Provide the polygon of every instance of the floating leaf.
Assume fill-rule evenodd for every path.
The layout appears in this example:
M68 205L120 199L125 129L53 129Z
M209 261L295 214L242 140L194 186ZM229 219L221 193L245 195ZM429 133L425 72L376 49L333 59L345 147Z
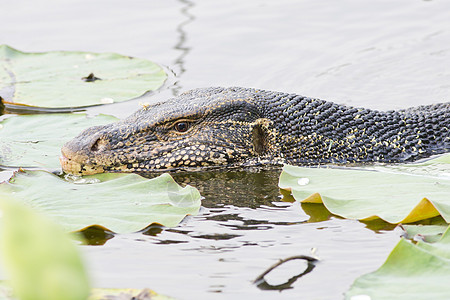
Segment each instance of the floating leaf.
M56 51L41 53L28 53L22 52L5 45L0 45L0 95L6 103L50 108L79 107L125 101L142 95L148 91L155 90L162 86L167 76L161 67L150 61L143 59L130 57L112 53L99 53Z
M15 296L23 300L57 300L61 299L74 300L85 300L89 293L89 286L87 276L78 251L74 243L57 225L19 204L2 196L0 200L0 240L1 252L4 266L6 267ZM0 294L7 298L10 293L4 286L0 290Z
M390 169L375 171L349 169L311 168L287 166L283 168L279 183L281 189L290 189L295 199L302 202L311 203L323 203L329 211L336 215L351 219L370 220L380 218L390 223L410 223L440 215L450 224L450 179L443 176L441 178L400 173L395 173Z
M10 167L37 167L49 169L50 168L60 168L59 158L61 154L60 150L63 144L78 134L81 130L91 126L106 124L117 120L117 118L106 115L99 115L95 117L89 118L84 114L39 114L35 115L28 115L14 116L6 119L0 122L0 165Z
M92 290L92 291L88 299L89 300L117 299L118 300L173 300L173 298L158 294L150 289L145 289L141 290L137 289L100 289L96 288Z
M411 243L404 239L400 240L389 256L384 264L376 271L372 273L364 275L356 280L346 294L345 298L350 300L365 299L394 299L398 300L407 299L447 299L450 294L450 286L448 283L450 280L450 231L448 228L440 241L435 243L418 242L417 245Z
M89 296L86 300L107 300L105 299L114 300L174 300L174 298L167 296L159 294L152 290L146 288L141 290L139 289L123 288L92 288ZM18 299L14 297L12 292L12 288L5 283L0 281L0 300L14 300ZM64 296L62 299L66 299Z
M0 183L0 195L13 195L18 200L51 217L69 231L76 231L92 225L102 226L116 233L133 232L140 230L152 223L157 223L169 227L176 226L187 214L197 214L201 203L199 192L191 186L181 187L167 173L153 179L147 179L135 174L121 174L107 173L88 176L73 182L66 181L53 174L42 171L17 172L9 183Z
M416 241L422 240L428 242L435 242L440 240L447 227L447 223L446 225L402 225L402 228L405 232L404 236L408 239Z
M11 287L7 282L3 281L1 282L0 283L0 300L7 300L14 299L13 292Z
M441 178L450 179L450 154L445 154L435 158L427 160L423 162L404 164L395 164L380 166L373 166L368 169L378 170L382 172L390 172L403 173L417 175L422 175Z
M12 177L12 176L14 172L13 170L4 170L0 169L0 183L7 180Z

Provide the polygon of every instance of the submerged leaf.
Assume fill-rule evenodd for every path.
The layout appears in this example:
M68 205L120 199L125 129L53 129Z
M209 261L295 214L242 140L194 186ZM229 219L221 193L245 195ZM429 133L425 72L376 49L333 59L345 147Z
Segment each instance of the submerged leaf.
M118 120L115 117L106 115L99 115L95 117L89 118L84 114L38 114L36 115L28 115L14 116L6 119L0 122L0 165L10 167L37 167L49 169L60 167L59 157L61 154L60 150L63 144L78 134L81 130L91 126L106 124Z
M0 199L0 243L3 262L8 272L15 296L23 300L57 300L61 299L76 300L85 300L89 292L89 286L87 276L81 259L75 244L58 226L27 208L3 196ZM8 290L0 287L0 295L4 294L5 298L10 299Z
M120 174L106 173L83 177L80 181L68 182L55 175L42 171L28 171L26 172L19 172L8 182L0 184L0 197L7 195L25 203L48 216L62 225L66 230L75 231L91 225L100 225L116 233L133 232L143 229L152 223L158 223L165 226L171 227L175 226L188 214L192 215L197 213L201 204L199 192L191 186L181 187L167 173L153 179L147 179L135 174Z
M286 165L283 169L279 183L280 188L291 190L293 197L303 203L323 203L329 211L336 215L351 219L370 220L380 218L390 223L409 223L442 215L446 222L450 224L450 179L444 176L438 177L423 176L404 173L394 173L391 169L379 167L377 171L354 169L305 168ZM308 183L304 184L303 178L308 178ZM440 158L440 163L446 163L445 159ZM450 168L449 164L445 165Z
M143 59L130 57L112 53L99 53L56 51L40 53L28 53L22 52L5 45L0 45L0 95L6 103L49 108L79 107L125 101L142 95L148 91L153 91L162 86L167 76L161 67L150 61Z
M372 273L364 275L356 280L346 294L345 298L349 300L360 299L409 299L447 299L450 294L450 259L450 231L448 228L439 242L434 243L418 242L417 245L402 239L393 250L383 265L376 271ZM363 294L368 297L362 298Z

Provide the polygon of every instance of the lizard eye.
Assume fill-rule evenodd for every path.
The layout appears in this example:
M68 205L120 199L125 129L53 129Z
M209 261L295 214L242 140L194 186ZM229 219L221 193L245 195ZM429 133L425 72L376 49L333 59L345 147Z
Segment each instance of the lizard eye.
M189 123L185 121L180 121L182 122L179 122L174 125L174 129L179 132L186 132L189 128Z

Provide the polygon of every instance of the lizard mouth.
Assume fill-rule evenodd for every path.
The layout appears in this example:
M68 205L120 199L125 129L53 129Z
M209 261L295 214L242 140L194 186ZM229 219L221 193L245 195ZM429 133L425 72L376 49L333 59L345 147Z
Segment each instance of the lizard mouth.
M96 164L85 163L86 159L87 158L74 152L67 148L68 147L63 146L61 150L60 162L63 172L70 174L77 175L90 175L104 172L104 167Z
M63 172L75 175L91 175L104 172L104 170L102 166L98 166L83 164L71 159L67 157L63 154L60 158L60 162Z

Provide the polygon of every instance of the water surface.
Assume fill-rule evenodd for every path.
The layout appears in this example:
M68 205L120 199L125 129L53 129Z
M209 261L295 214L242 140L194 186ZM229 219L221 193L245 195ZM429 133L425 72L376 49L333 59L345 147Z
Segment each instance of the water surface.
M350 105L382 109L392 109L448 101L450 92L450 17L450 2L412 0L274 1L138 0L125 2L116 0L76 1L41 0L36 2L26 1L1 1L2 23L0 41L23 51L73 50L101 52L116 52L150 59L161 64L173 74L163 89L144 98L119 104L87 109L89 114L110 113L123 118L139 108L138 102L162 101L187 89L209 86L244 86L297 93ZM176 178L180 182L189 182L199 188L205 198L199 215L188 218L174 229L150 228L143 233L116 236L101 246L84 246L83 250L95 286L149 288L180 299L340 299L355 278L380 266L399 239L400 232L383 223L373 231L360 222L331 217L321 207L282 202L277 187L278 171L265 171L257 173L236 172L192 174ZM295 255L310 255L313 247L321 260L313 270L293 283L291 288L281 292L260 290L251 282L262 272L280 259ZM285 271L294 277L303 271L296 264ZM275 278L281 283L285 278Z

